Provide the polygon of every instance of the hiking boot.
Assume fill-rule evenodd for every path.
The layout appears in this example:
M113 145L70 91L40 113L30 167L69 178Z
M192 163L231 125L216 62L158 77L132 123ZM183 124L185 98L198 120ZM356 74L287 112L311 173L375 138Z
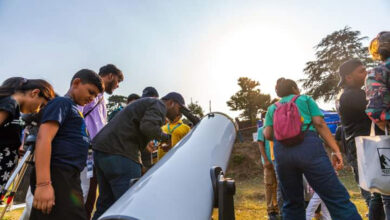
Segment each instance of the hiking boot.
M270 213L269 216L269 220L279 220L279 217L277 213Z

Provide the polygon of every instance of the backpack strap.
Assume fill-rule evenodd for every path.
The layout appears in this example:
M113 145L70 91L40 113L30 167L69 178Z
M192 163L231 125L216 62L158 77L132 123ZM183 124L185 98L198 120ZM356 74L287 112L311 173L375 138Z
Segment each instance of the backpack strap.
M300 96L301 95L296 95L287 103L291 103L296 101ZM275 103L276 107L279 107L284 104L280 103L280 101Z
M307 126L304 132L305 133L308 131L310 127L313 123L312 119L309 124Z
M99 99L98 103L95 104L92 109L90 109L85 115L84 113L84 118L85 118L99 105L102 101L104 97L103 96Z
M295 102L300 96L301 95L295 95L290 102Z

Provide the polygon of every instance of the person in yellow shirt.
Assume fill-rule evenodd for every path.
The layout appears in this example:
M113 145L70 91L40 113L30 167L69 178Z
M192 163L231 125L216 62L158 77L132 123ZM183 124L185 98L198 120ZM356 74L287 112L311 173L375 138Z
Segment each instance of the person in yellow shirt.
M158 149L158 160L159 160L185 136L190 131L190 127L182 122L181 117L182 119L182 114L180 114L172 121L168 120L170 121L161 128L163 132L171 135L171 146L159 146Z

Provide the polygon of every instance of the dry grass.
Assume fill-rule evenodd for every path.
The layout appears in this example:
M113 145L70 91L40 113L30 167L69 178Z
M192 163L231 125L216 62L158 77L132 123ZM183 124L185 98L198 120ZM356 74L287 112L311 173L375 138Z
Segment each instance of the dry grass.
M266 205L264 198L264 189L263 180L258 177L251 180L238 181L236 182L237 192L235 198L235 214L237 220L252 220L267 219ZM340 178L349 191L352 201L356 206L360 214L364 220L368 220L365 216L368 211L364 201L361 197L359 189L354 181L352 173L346 171ZM213 219L218 219L218 210L214 210Z

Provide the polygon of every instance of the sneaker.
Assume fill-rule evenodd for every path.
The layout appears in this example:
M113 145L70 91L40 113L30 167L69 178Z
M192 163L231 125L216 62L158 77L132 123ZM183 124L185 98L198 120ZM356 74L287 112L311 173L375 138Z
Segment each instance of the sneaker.
M279 220L279 215L276 213L270 213L269 216L269 220Z

